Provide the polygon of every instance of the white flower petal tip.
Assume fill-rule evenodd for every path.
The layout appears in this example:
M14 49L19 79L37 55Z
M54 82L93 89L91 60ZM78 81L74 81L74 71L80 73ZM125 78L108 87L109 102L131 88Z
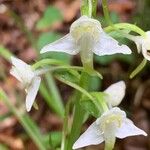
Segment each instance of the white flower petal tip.
M94 123L90 125L88 129L84 132L74 144L73 147L73 149L77 149L87 146L92 145L96 145L102 143L104 140L102 134L99 129L99 127L96 123L95 121Z
M126 86L124 81L119 81L121 82L118 82L114 84L113 84L107 88L104 92L109 96L106 97L106 101L109 103L107 104L111 104L111 106L118 106L121 102L125 95Z
M116 136L117 137L121 139L131 136L135 136L140 135L147 136L147 133L134 125L132 121L126 118L123 122L121 126L117 131Z
M67 53L71 55L74 55L78 53L79 52L79 48L77 46L74 42L74 41L70 35L71 34L68 34L62 38L58 40L43 47L40 52L41 54L47 52L62 52Z
M35 77L32 82L30 86L27 90L26 103L26 110L29 112L31 109L36 97L38 91L40 86L41 78L39 77Z
M94 53L100 56L106 55L110 55L119 53L126 54L130 54L132 53L131 49L127 46L123 44L121 45L119 45L118 41L114 39L110 36L105 33L106 32L102 32L101 31L99 40L96 44L93 51Z

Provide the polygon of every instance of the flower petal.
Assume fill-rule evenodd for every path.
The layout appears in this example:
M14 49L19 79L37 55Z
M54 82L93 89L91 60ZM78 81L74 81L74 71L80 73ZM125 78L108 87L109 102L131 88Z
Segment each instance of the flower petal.
M131 54L131 51L129 47L125 45L119 45L118 41L114 39L105 33L105 32L101 32L99 41L96 44L93 51L94 53L100 56L106 55L110 55L118 53L127 54Z
M41 51L39 52L41 53L50 52L54 51L52 52L62 52L67 53L73 55L77 54L79 52L79 48L75 45L74 41L70 34L68 34L62 38L58 40L43 47Z
M137 49L137 50L139 54L142 50L142 46L143 40L141 37L141 36L137 36L133 38L134 43L135 42Z
M108 94L108 96L106 100L108 103L109 104L111 104L111 106L118 106L121 102L124 96L125 96L125 92L126 86L124 82L125 81L122 81L118 82L114 84L113 84L107 88L104 92L107 94Z
M84 132L74 144L73 147L73 149L77 149L83 147L91 145L96 145L102 143L104 141L103 136L104 135L100 132L99 127L96 123L95 121L94 123L90 125L88 129Z
M10 74L14 76L15 78L21 82L23 82L18 72L17 71L17 70L13 65L10 71Z
M147 136L147 133L146 133L142 130L135 126L132 121L126 118L122 123L121 127L119 128L118 129L117 134L116 132L116 137L120 138L121 139L129 136L142 135Z
M11 57L12 64L14 65L11 70L10 73L18 79L19 81L27 83L31 83L30 82L34 76L34 72L32 70L31 66L27 64L21 60L17 58L13 57Z
M26 71L27 72L28 70L28 73L32 74L33 72L30 65L29 65L20 59L13 57L11 57L12 64L19 70L24 71Z
M142 49L142 53L145 59L149 60L150 62L150 54L147 53L150 53L147 51L149 50L145 48L143 44Z
M41 80L41 78L37 76L38 77L34 77L31 85L29 88L30 89L27 89L26 104L26 110L29 112L30 111L33 104L36 96L39 89L40 84Z

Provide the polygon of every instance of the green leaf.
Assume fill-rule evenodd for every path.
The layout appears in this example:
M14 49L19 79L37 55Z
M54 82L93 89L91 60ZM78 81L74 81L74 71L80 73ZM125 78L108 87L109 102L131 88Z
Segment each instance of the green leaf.
M11 113L9 111L8 113L4 113L6 114L0 116L0 121L2 121L6 119L11 116Z
M62 135L62 133L60 132L52 132L48 133L48 134L44 136L44 140L46 144L46 146L48 149L52 148L50 149L55 148L56 150L56 147L60 146Z
M58 71L54 74L57 75L61 76L64 80L67 80L74 83L78 83L80 78L80 75L77 71L73 70L65 70L61 71Z
M59 9L55 7L51 6L47 7L47 8L44 13L43 17L37 22L36 28L39 29L45 29L53 25L55 22L62 21L63 17Z
M90 79L91 85L90 83L89 88L91 91L95 91L98 90L101 86L101 79L99 77L93 76L95 77L91 77Z
M94 100L89 99L87 96L83 95L80 101L80 103L87 112L93 116L97 118L100 117L101 114L108 109L105 101L106 95L105 93L101 92L93 92L89 93L94 97Z
M4 57L6 60L10 61L10 57L12 56L12 53L2 45L0 45L0 56Z
M98 118L100 113L99 111L93 102L88 99L83 99L86 97L82 98L80 103L87 112L96 118Z

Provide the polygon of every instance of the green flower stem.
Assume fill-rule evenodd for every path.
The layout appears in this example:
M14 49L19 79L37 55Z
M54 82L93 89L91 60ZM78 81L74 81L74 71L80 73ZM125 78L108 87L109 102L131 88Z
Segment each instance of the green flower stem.
M85 114L85 111L83 110L81 105L80 104L80 99L82 95L80 92L76 92L76 96L75 100L76 98L75 105L75 109L73 118L72 129L71 127L71 132L68 138L68 142L67 145L66 150L72 150L72 147L74 143L78 137L80 133L80 132L83 122ZM88 76L84 71L81 75L80 82L79 84L82 88L87 89L88 87Z
M143 60L133 72L131 73L130 78L131 79L137 75L145 66L147 62L148 61L144 58Z
M111 143L106 143L105 141L105 146L104 150L113 150L115 143L115 141Z
M62 122L64 122L63 126L62 137L61 146L61 150L65 150L65 145L66 147L65 143L66 145L66 138L68 131L68 122L69 118L68 118L70 110L71 101L68 101L66 105L65 114L64 121Z
M46 74L44 73L51 72L59 70L67 70L71 72L74 70L81 71L85 70L84 69L83 67L75 66L71 66L68 65L64 66L59 66L47 68L43 68L43 69L36 70L36 74L39 75ZM93 72L96 74L98 74L98 72L96 71Z
M46 150L46 149L43 142L41 141L43 141L40 133L39 132L39 131L35 125L32 121L27 114L21 113L17 110L8 98L4 91L1 88L0 91L0 97L11 111L17 118L26 131L36 144L40 150Z
M89 10L89 16L91 19L92 15L92 4L91 0L88 0Z
M35 69L35 70L39 68L40 67L42 67L48 65L65 65L65 63L61 61L54 59L43 59L39 61L32 65L33 69Z
M85 15L91 17L92 17L92 5L91 0L82 0L81 9L81 15Z
M72 66L63 64L62 62L54 59L44 59L42 60L41 60L32 65L32 68L36 70L37 69L41 67L44 67L50 65L61 65L59 66L51 67L50 69L46 69L45 71L44 70L40 73L42 74L42 72L50 72L48 71L52 72L50 71L55 71L61 69L59 70L64 69L68 69L69 72L73 74L76 72L72 71L75 70L80 71L84 71L90 75L95 76L97 76L102 79L103 78L101 74L97 71L92 69L92 71L90 66L89 68L89 64L87 68L86 66L86 69L82 67L78 66ZM90 65L92 63L91 61ZM69 70L72 69L73 69L73 70Z
M135 32L141 35L142 36L146 36L146 35L145 31L144 31L140 28L137 26L133 24L127 23L116 23L118 24L113 24L113 26L109 26L103 29L107 32L110 32L115 30L118 29L127 29L127 30Z
M102 4L104 15L104 16L106 20L109 25L113 26L113 24L110 17L108 7L107 0L102 0Z
M92 16L95 17L96 17L96 13L97 9L98 0L92 0Z

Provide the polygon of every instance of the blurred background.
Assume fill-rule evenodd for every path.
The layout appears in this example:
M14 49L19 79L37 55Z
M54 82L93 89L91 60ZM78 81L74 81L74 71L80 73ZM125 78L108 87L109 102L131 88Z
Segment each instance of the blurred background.
M50 74L43 77L43 82L40 88L40 91L36 99L39 109L37 110L33 108L29 114L24 111L24 105L25 93L18 81L9 74L9 71L11 67L10 60L10 56L14 55L19 58L28 63L33 63L37 60L44 58L52 58L57 59L69 64L76 65L81 65L79 56L74 56L74 57L61 53L47 53L43 55L39 54L40 49L46 44L54 41L58 39L69 32L69 28L72 22L80 17L80 0L0 0L0 87L1 91L0 95L0 150L44 150L55 149L60 146L62 125L63 125L63 116L64 106L68 98L70 98L73 92L71 88L59 82ZM133 49L133 55L129 56L117 55L100 57L94 56L94 63L95 69L99 71L103 74L104 78L102 81L97 78L91 78L92 83L90 88L94 91L98 91L103 90L113 83L120 80L125 80L127 86L126 95L120 106L127 112L129 118L131 118L137 126L141 128L150 134L150 64L148 63L144 69L134 79L130 80L129 77L130 73L141 63L143 56L138 54L134 43L122 38L118 37L121 42L126 43ZM150 0L109 0L109 9L113 23L124 22L129 22L138 25L145 31L150 30ZM137 137L132 137L121 140L117 140L116 149L119 150L150 150L150 136L147 137L139 136ZM97 14L97 19L101 21L102 27L106 27L106 23L103 14L100 0L99 0ZM104 149L102 144L98 146L85 148L88 150ZM91 117L86 123L83 132L95 118Z

